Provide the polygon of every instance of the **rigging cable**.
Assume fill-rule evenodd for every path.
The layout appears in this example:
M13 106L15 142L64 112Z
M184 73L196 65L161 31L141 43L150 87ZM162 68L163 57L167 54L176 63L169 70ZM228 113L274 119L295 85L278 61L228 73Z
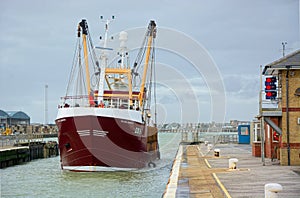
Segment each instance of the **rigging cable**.
M91 78L91 81L94 77L96 79L95 82L96 83L91 83L92 87L97 87L99 83L100 79L99 76L97 79L97 75L101 74L100 73L99 61L98 60L96 55L94 46L93 45L92 39L90 35L89 30L88 31L88 39L89 43L88 47L90 52L91 52L92 56L91 57L91 61L94 69L94 73Z
M132 72L134 79L133 78L134 82L134 83L133 87L137 87L136 78L137 77L141 78L140 77L138 71L140 67L140 66L142 63L147 46L146 45L148 39L149 29L145 34L144 39L140 48L139 49L139 50L138 54L134 62L134 66L132 70Z
M85 77L82 65L82 61L81 50L82 50L81 46L79 46L80 48L79 52L78 71L77 82L78 82L77 86L74 87L76 88L75 92L77 96L82 96L87 95L87 93L83 93L83 90L87 91L86 90ZM77 88L78 86L78 90Z
M154 50L155 44L155 40L153 40L153 55L152 53L153 59L152 57L153 61L153 72L154 86L153 84L154 88L154 122L156 128L157 120L157 107L156 92L156 69L155 54L155 48Z
M156 115L157 117L156 108L156 86L155 81L156 83L155 66L155 53L154 42L154 38L152 41L151 57L150 66L150 73L148 77L149 81L149 84L147 86L148 93L146 94L149 96L145 98L149 98L147 100L146 110L148 110L150 111L152 99L152 94L153 94L154 104L155 102L154 106L155 110L154 111L155 115L154 119L154 123L156 126L156 120L157 122ZM152 87L154 88L153 92L152 91Z
M69 81L67 85L67 89L65 97L65 101L67 96L68 95L71 84L73 80L74 75L77 63L76 65L75 62L75 58L76 60L76 64L78 59L77 53L80 53L78 52L80 49L80 41L79 43L80 38L78 38L76 44L74 55L73 54L72 66L69 77Z
M92 39L90 35L89 30L88 31L88 40L90 45L87 47L89 47L89 51L92 53L92 57L91 59L93 63L94 67L94 70L98 69L98 70L100 69L99 64L99 62L95 52L95 47L93 45Z

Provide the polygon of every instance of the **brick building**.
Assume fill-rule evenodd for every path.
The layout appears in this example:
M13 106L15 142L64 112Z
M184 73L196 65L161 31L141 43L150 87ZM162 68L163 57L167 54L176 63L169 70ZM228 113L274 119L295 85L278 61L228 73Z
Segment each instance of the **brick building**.
M280 159L280 165L300 165L300 50L298 50L281 58L265 66L262 75L267 77L272 76L276 77L277 81L277 96L272 102L277 104L276 108L262 108L260 114L259 119L261 119L263 123L264 139L264 153L267 158L276 158Z

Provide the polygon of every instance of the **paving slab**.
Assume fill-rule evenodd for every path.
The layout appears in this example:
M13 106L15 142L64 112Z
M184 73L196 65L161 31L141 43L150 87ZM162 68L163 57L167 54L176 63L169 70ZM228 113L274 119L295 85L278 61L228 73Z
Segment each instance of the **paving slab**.
M278 197L287 197L292 198L300 197L300 166L281 166L278 161L272 161L271 159L265 158L265 163L263 163L261 158L252 156L251 149L251 145L235 144L221 144L215 145L209 152L204 144L199 145L199 150L205 157L209 157L211 158L206 158L212 169L221 168L229 168L229 158L238 158L237 168L236 170L217 172L216 175L227 190L231 197L264 197L264 185L268 183L278 183L283 186L283 191L278 193ZM220 157L214 157L214 149L220 149Z

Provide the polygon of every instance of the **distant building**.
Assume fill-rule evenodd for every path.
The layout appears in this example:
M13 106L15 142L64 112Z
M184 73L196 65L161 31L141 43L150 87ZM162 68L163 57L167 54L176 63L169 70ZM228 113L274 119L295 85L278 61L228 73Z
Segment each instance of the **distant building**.
M2 126L7 124L8 125L10 126L15 125L29 125L30 123L30 117L25 113L21 111L6 111L0 110L0 123Z
M246 121L234 120L230 120L230 125L233 127L238 127L240 125L246 125L250 124L250 121Z

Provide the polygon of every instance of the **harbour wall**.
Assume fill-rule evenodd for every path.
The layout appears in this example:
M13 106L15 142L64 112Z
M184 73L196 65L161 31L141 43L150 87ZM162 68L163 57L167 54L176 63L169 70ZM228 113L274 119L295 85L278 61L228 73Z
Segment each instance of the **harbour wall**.
M20 164L31 161L32 160L44 158L50 158L48 157L58 156L59 153L58 146L57 142L53 141L51 141L46 143L44 142L36 142L24 143L20 144L17 146L2 148L0 150L0 169Z

